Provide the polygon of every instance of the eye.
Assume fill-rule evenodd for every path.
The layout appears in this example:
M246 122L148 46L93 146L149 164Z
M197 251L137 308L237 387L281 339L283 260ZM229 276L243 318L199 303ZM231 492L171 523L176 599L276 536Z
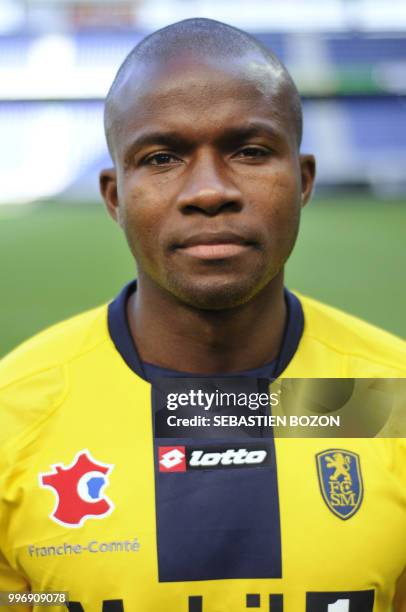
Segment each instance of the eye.
M180 162L181 160L175 156L169 153L162 152L158 152L149 155L145 157L142 161L143 164L148 165L157 166L170 165L175 164Z
M244 158L255 159L263 157L266 157L270 155L270 150L263 147L257 146L246 146L238 151L234 157L240 158Z

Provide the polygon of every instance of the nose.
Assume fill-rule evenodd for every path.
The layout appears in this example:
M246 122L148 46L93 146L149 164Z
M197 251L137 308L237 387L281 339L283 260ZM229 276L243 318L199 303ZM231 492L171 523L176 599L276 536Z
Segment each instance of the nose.
M243 206L242 194L230 177L224 162L220 157L207 152L201 155L191 163L181 190L178 195L177 204L183 214L191 214L197 212L212 217L220 212L238 212Z

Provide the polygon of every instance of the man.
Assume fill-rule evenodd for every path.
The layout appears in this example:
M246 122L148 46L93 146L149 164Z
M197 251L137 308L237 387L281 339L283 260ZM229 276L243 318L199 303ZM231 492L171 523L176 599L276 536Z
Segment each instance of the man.
M109 305L81 315L39 335L9 356L2 367L1 426L0 586L2 590L69 591L69 611L237 612L250 608L280 612L388 612L393 601L397 612L405 612L406 524L406 443L395 439L275 439L269 428L213 427L215 417L233 417L240 406L212 406L223 390L258 398L275 378L405 378L405 343L341 312L283 290L283 267L296 241L301 209L310 198L315 172L313 156L300 154L302 120L299 95L287 71L273 55L245 33L212 20L196 19L177 23L151 35L135 48L120 69L106 100L105 128L114 168L101 172L101 190L110 215L121 225L137 264L138 277ZM199 420L199 428L189 424L192 416Z

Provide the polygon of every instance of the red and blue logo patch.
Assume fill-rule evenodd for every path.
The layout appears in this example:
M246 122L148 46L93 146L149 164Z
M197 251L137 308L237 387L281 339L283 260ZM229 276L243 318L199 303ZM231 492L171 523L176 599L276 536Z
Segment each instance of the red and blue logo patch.
M56 503L50 518L57 523L66 527L81 527L88 518L103 518L109 515L113 510L114 506L110 499L103 493L109 483L108 476L114 466L96 461L87 449L78 452L70 465L56 464L52 465L52 471L38 475L41 488L50 488L56 496Z

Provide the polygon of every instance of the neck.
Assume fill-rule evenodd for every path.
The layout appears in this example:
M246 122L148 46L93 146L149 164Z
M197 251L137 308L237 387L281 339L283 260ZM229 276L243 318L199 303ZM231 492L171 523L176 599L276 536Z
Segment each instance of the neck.
M221 311L211 311L196 309L181 302L143 276L138 279L137 292L131 296L127 308L130 329L139 354L143 361L165 368L199 374L231 373L260 367L276 358L281 345L286 317L286 308L283 292L283 273L281 272L249 302L238 307Z

